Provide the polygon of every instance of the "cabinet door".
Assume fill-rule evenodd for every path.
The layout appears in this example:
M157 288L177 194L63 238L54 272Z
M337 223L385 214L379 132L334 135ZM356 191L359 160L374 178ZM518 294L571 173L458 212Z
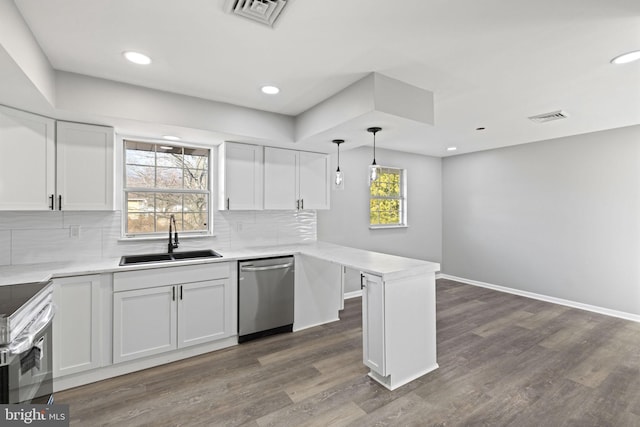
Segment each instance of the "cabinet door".
M107 127L58 121L57 126L57 139L56 144L58 209L67 210L113 210L114 204L113 170L114 166L113 154L114 150L114 129Z
M325 154L306 152L299 152L299 194L302 209L329 209L330 205L329 198L329 157Z
M113 340L113 359L114 363L130 360L165 352L176 348L177 340L177 319L176 286L162 286L164 287L151 288L131 291L115 292L113 298L114 321Z
M380 277L368 274L362 274L361 278L363 287L362 298L362 317L363 339L363 363L382 376L386 376L385 337L385 317L384 294L384 283Z
M264 209L297 209L298 193L297 168L298 152L293 150L265 147L264 182Z
M51 119L0 106L0 210L48 210L55 191L55 143L54 138L55 121Z
M178 347L180 348L216 340L230 335L230 328L228 312L231 308L228 303L228 280L211 280L207 281L185 284L178 287L179 292L178 305Z
M262 209L263 203L263 147L251 145L225 142L219 152L220 187L223 191L219 198L220 210L257 210Z
M53 372L55 377L84 371L101 366L100 349L100 276L96 275L54 279L54 292L53 296L57 309L53 322L54 355L53 360Z

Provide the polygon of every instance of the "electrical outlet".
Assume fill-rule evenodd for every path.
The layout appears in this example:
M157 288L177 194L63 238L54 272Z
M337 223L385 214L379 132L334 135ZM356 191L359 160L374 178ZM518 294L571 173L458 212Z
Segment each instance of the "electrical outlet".
M74 239L78 239L80 236L80 225L70 225L69 230L70 228L70 238Z

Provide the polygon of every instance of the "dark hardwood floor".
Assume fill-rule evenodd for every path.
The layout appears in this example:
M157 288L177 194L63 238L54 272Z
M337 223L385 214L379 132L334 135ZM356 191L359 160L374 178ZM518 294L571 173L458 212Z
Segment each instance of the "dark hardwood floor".
M388 391L367 377L362 358L360 299L347 300L340 321L296 333L276 336L120 377L57 393L56 402L70 404L71 425L86 426L237 426L555 426L640 426L640 324L441 279L437 283L437 331L439 369L393 392Z

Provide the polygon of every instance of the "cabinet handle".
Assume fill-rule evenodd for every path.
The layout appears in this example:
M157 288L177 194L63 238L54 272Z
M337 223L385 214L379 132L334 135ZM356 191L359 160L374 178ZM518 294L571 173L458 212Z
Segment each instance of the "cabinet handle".
M304 210L304 199L301 199L301 209Z
M50 210L54 210L54 194L51 194L49 198L50 200Z
M183 287L184 286L180 285L180 300L183 300Z
M226 205L226 209L229 210L230 210L230 198L227 198L226 203L227 201Z
M361 290L365 288L366 287L364 283L364 278L365 278L364 274L362 274L360 275L361 279Z
M300 208L300 199L297 199L296 202L296 209L299 210Z
M172 301L175 301L175 286L173 286L172 289Z
M58 198L58 210L62 210L62 195L59 195Z

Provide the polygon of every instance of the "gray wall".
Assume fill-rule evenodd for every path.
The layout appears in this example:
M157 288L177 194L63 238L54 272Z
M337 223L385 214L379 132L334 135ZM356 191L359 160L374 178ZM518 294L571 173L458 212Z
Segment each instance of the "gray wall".
M377 150L376 156L379 166L399 167L407 170L408 227L383 230L369 230L368 167L372 160L372 147L368 146L344 151L348 141L341 147L340 166L345 176L344 190L331 190L331 210L317 210L317 239L348 246L380 252L437 262L441 260L442 235L441 182L441 159L437 158L388 150ZM332 156L332 171L336 169L336 157L335 152Z
M442 272L455 276L640 315L640 126L624 128L451 157L443 159L443 255Z

